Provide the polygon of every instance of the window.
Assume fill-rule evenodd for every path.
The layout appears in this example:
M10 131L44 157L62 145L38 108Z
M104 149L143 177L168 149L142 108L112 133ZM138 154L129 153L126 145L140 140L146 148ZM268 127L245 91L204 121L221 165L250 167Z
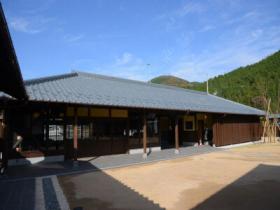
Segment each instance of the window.
M184 125L184 130L187 131L194 131L195 129L195 117L191 115L192 116L185 116L184 119L184 123L183 127Z
M73 125L67 125L66 128L66 138L69 139L73 139Z
M111 135L110 128L111 128L110 124L110 120L108 119L97 119L94 121L93 136L99 140L109 140L111 139Z
M78 139L89 139L90 137L90 125L86 124L84 125L78 125L77 130L78 128ZM74 130L73 129L73 125L67 125L66 128L66 138L69 139L73 139L73 134Z
M78 139L82 139L82 126L80 125L77 126L78 134Z
M56 141L63 141L63 126L61 125L49 125L49 140Z
M126 136L127 122L127 120L125 119L112 119L112 135L114 139L121 138Z
M141 136L142 134L141 127L142 119L139 113L134 112L130 112L129 123L129 129L128 133L129 139L129 148L141 148L142 146L142 140Z
M30 157L40 156L45 155L45 156L52 155L58 155L63 154L64 144L64 135L63 118L63 114L60 110L54 111L49 110L49 112L41 109L34 108L32 111L28 112L22 108L20 114L17 114L19 122L17 126L15 123L16 135L17 135L22 137L23 141L19 144L12 145L20 148L23 156Z
M63 125L55 124L52 124L48 125L44 125L44 145L45 145L47 150L56 150L63 149L64 132ZM48 135L48 139L46 138Z
M147 134L148 146L159 146L159 132L158 125L159 127L158 119L155 113L149 113L147 116Z
M193 121L185 121L185 130L194 130L193 126L194 128L193 124Z
M147 120L147 133L148 137L150 137L157 136L158 134L158 121L156 118L154 119Z
M82 139L89 139L90 137L90 125L82 125Z

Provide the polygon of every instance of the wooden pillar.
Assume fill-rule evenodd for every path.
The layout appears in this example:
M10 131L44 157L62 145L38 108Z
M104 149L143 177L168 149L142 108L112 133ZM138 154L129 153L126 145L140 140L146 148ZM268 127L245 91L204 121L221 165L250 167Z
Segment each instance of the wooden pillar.
M178 121L179 121L177 116L176 115L175 122L175 130L174 128L175 132L175 154L178 154L179 152L179 132L178 123L179 125Z
M77 161L78 151L78 120L77 111L77 107L75 107L74 110L74 118L73 133L73 142L74 154L74 158L73 158L75 162Z
M129 131L130 125L129 118L130 120L129 115L126 120L126 138L125 149L128 153L129 147Z
M218 125L218 121L219 120L215 119L215 122L212 126L213 133L212 144L213 147L216 147L217 144L217 146L219 145L218 140L218 130L219 132Z
M110 149L109 154L112 154L113 153L113 149L114 145L112 144L114 144L113 140L114 142L113 131L113 125L112 114L112 110L110 107L109 112L109 119L108 117L109 123L109 127L110 135L109 133L110 137Z
M50 113L49 107L47 107L46 122L46 131L45 135L46 147L48 151L49 139L49 127L50 115L49 111ZM31 120L32 116L32 111L30 111L31 118L30 119L30 139L32 136L32 118Z
M198 146L199 146L199 141L198 128L197 117L197 113L194 113L194 119L195 123L194 121L195 136Z
M66 119L67 107L64 108L63 121L63 137L64 153L64 159L65 161L68 157L68 153L67 149L68 150L66 138L66 132L67 126Z
M147 121L145 112L144 111L143 118L143 158L146 159L147 157Z

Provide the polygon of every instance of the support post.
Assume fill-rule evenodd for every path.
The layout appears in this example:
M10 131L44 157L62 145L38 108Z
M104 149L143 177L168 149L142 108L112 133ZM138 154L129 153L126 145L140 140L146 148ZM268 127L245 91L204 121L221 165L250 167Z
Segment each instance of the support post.
M66 127L67 129L66 119L67 107L64 108L63 119L63 137L64 153L64 162L68 157L68 153L67 149L68 150L66 138Z
M74 110L74 119L73 134L73 140L74 156L74 166L77 166L78 164L77 160L78 152L78 120L77 111L77 107L75 107Z
M147 157L147 123L146 114L144 111L143 118L143 158L146 159Z
M128 151L129 149L129 130L130 126L129 119L130 119L129 116L126 120L126 139L125 150Z
M176 115L175 122L175 130L174 128L175 132L175 154L179 154L179 132L178 123L179 125L178 121L179 121L177 116Z
M50 115L49 111L50 113L49 107L47 107L46 122L46 131L45 135L46 145L47 150L48 150L49 142L49 127ZM30 119L30 138L32 138L32 111L30 111L31 118Z

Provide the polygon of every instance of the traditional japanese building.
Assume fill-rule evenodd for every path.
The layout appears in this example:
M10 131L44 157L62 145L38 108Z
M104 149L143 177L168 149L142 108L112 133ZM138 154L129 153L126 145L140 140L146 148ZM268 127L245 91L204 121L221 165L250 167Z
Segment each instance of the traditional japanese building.
M179 88L87 73L81 72L72 72L72 73L25 81L25 88L29 99L24 102L10 98L6 98L6 103L13 107L6 111L9 121L9 159L58 156L62 159L70 159L79 157L126 153L135 153L140 152L145 154L149 151L173 148L178 152L180 147L198 144L208 143L216 146L220 146L250 141L259 140L261 127L259 116L264 115L262 111L212 95L206 93Z
M170 148L174 148L175 153L179 152L181 147L203 144L210 144L214 146L221 146L259 140L261 136L260 116L264 115L263 111L209 94L202 92L167 86L82 72L76 72L25 81L23 82L2 9L1 12L0 41L1 45L0 52L0 92L0 118L1 124L0 128L1 156L2 162L12 164L28 162L36 162L44 160L53 160L76 159L81 157L128 153L143 153L144 159L148 152Z

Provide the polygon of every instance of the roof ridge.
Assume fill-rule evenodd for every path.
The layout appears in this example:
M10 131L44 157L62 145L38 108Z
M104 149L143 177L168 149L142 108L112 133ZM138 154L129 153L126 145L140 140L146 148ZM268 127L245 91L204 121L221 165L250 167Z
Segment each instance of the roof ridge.
M76 73L79 75L83 76L94 77L103 79L107 79L121 81L133 82L142 84L146 84L146 82L141 81L137 80L129 79L118 77L105 75L94 73L89 72L77 71L75 70L71 72Z
M184 88L173 86L168 85L160 84L153 83L149 81L150 82L145 82L137 80L123 78L112 76L103 75L99 74L86 72L80 71L78 71L74 70L73 73L77 73L79 75L83 76L94 77L103 79L120 81L132 83L136 83L140 84L154 87L165 88L175 90L179 90L194 93L204 95L208 94L206 92L198 91L185 88Z
M58 75L42 77L28 80L25 80L24 83L26 85L33 85L35 84L47 82L57 80L63 79L71 77L78 76L78 74L74 72L72 72L70 73L60 74Z

